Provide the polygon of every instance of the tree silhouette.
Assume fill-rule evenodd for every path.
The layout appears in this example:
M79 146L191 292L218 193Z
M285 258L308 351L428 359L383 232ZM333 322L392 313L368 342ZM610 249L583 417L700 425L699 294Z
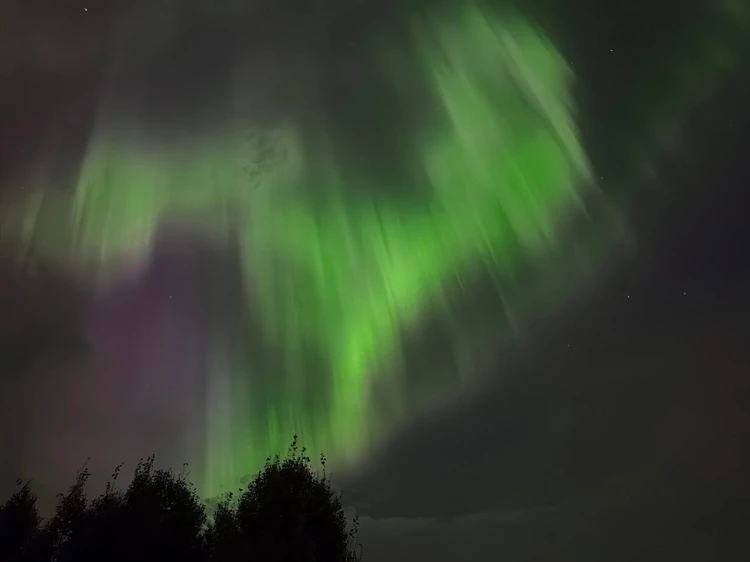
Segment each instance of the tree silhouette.
M244 559L250 554L268 562L326 561L337 562L357 560L354 545L357 528L356 518L351 530L347 531L346 519L340 496L333 491L325 470L326 458L321 455L322 474L318 475L312 471L311 461L295 436L286 458L282 460L279 456L268 458L264 467L235 502L231 494L221 500L217 506L210 535L213 541L212 560L216 562Z
M88 476L88 471L80 473L77 483L61 501L55 516L48 525L53 529L55 562L90 562L108 560L114 562L136 560L177 560L187 562L198 562L204 558L204 543L202 533L206 520L205 510L195 491L183 475L177 476L167 470L154 470L154 456L138 462L133 479L124 494L114 487L120 468L116 469L104 493L90 504L86 504L83 487Z
M66 494L60 494L53 518L41 524L36 505L36 499L27 482L0 509L0 562L146 562L150 560L184 562L230 562L242 560L262 560L266 562L354 562L359 560L354 548L357 523L348 531L340 494L333 492L325 467L325 457L321 456L322 475L314 473L304 448L299 448L296 436L284 460L278 456L268 459L264 467L237 496L227 495L217 502L210 518L192 485L188 482L185 468L179 476L168 470L154 470L154 456L139 462L131 482L124 492L115 488L122 466L116 468L103 494L88 502L85 491L90 472L84 467Z
M23 484L20 480L16 483L22 487L9 498L0 508L0 561L19 559L36 533L41 520L40 519L36 503L36 497L31 490L29 482Z

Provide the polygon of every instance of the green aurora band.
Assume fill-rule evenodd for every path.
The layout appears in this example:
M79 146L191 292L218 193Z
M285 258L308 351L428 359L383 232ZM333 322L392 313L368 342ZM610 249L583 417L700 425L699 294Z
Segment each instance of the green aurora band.
M313 451L322 450L345 465L352 465L417 415L405 398L408 347L442 316L451 361L442 366L448 378L434 374L429 403L444 401L478 369L476 358L498 318L467 331L451 320L484 278L508 316L519 294L531 292L525 270L548 279L536 284L574 284L586 264L602 258L579 248L580 262L562 249L572 228L600 198L575 123L570 66L541 32L521 17L496 18L466 2L459 11L414 19L412 40L420 69L429 80L438 115L412 148L414 185L379 186L364 173L354 180L346 173L323 125L312 138L292 122L272 129L258 128L242 112L226 127L166 146L150 140L145 124L123 121L102 105L72 197L54 190L41 176L34 191L21 199L3 201L2 237L17 241L18 255L56 263L74 273L104 284L124 274L134 274L146 263L160 229L169 224L190 225L221 244L239 240L249 320L256 328L242 360L217 350L209 383L203 493L210 496L233 487L242 476L258 469L269 453L284 451L294 433ZM623 232L612 222L609 236L598 230L602 255ZM721 67L712 55L699 70L705 76ZM694 79L695 65L688 78L678 72L677 82Z

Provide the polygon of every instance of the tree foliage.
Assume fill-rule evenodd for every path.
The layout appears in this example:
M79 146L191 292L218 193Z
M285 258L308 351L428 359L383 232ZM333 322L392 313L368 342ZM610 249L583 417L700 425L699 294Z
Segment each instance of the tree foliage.
M23 484L20 480L16 483L22 487L10 497L0 508L0 560L12 560L20 555L28 547L29 543L34 536L41 521L36 503L36 497L31 490L29 482Z
M59 496L54 516L45 522L41 520L30 484L26 482L0 509L0 562L127 562L132 561L229 562L237 560L263 560L267 562L357 562L355 545L357 521L348 529L340 495L334 492L325 469L325 457L321 456L322 474L314 473L310 459L299 446L296 435L286 458L270 457L264 467L237 495L229 494L215 501L210 514L187 479L186 468L178 475L169 470L155 469L153 456L138 463L132 480L124 492L116 487L122 466L115 469L104 493L89 502L86 495L86 485L90 475L87 468L82 469L67 492Z

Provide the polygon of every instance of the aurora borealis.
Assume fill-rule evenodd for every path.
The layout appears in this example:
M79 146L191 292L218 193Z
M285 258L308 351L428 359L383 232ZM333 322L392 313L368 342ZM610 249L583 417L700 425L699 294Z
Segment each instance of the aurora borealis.
M627 235L622 221L631 198L626 186L680 127L711 84L730 74L737 48L734 39L747 31L747 11L738 3L716 3L716 26L695 39L694 27L685 25L682 42L691 42L691 52L678 40L644 75L644 87L622 105L642 104L641 119L619 143L625 166L617 193L602 193L577 121L587 108L576 97L574 68L541 27L525 12L462 2L407 13L405 39L369 38L359 47L371 73L396 101L391 109L405 114L388 138L399 161L382 160L362 149L351 159L346 135L324 110L325 100L315 89L335 57L320 47L316 29L300 36L292 47L275 51L264 64L241 53L233 60L208 105L180 127L154 118L147 88L123 87L133 76L154 76L144 61L170 55L169 42L206 16L199 1L189 9L165 1L150 10L163 15L166 31L131 14L117 29L92 128L72 186L45 172L44 153L24 190L4 191L0 200L1 249L18 261L51 264L79 282L107 290L123 277L138 280L165 230L196 233L218 248L236 248L245 292L234 341L206 344L205 409L202 436L191 460L202 471L202 492L210 496L229 488L259 467L269 453L283 451L296 433L312 451L323 450L343 466L361 464L372 450L427 409L479 384L478 366L490 349L486 338L508 330L530 306L556 307L607 259L615 259ZM433 363L414 390L412 357L437 340L447 360ZM491 293L496 304L483 303L484 313L469 312L472 295ZM360 107L347 109L360 115L379 100L360 91ZM304 87L285 77L305 71ZM360 121L355 137L373 136ZM215 7L212 18L235 17ZM274 107L274 97L284 100L292 109Z

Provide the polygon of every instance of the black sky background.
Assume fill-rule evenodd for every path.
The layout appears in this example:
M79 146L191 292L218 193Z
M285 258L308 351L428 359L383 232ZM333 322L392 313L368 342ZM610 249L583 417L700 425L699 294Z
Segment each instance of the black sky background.
M636 251L591 291L537 323L511 355L498 360L497 384L421 421L399 436L356 477L342 483L347 501L356 505L361 515L365 560L659 560L747 559L750 550L743 536L750 518L749 460L750 272L750 172L748 135L750 87L744 69L733 82L699 107L680 137L679 147L657 159L658 181L635 179L627 213L637 241ZM664 25L677 11L676 2L605 3L586 0L569 9L540 1L536 10L559 23L562 44L579 74L588 111L583 124L597 169L607 182L624 170L619 147L625 119L619 109L639 65L670 42ZM0 406L9 404L29 369L63 364L87 350L80 331L79 289L50 273L26 278L5 262L0 269ZM36 74L0 91L0 178L6 180L29 164L29 153L49 142L73 154L86 137L40 138L47 119L65 123L66 111L73 130L86 130L78 117L95 98L95 77L58 69L57 76ZM0 491L9 490L20 464L23 417L11 417L0 410ZM105 17L96 25L67 18L65 37L95 37L107 24ZM25 397L31 413L52 390L40 388L36 397ZM94 40L87 49L90 69L100 64ZM77 3L57 3L55 18ZM39 16L55 34L54 16ZM72 165L61 155L60 166Z

